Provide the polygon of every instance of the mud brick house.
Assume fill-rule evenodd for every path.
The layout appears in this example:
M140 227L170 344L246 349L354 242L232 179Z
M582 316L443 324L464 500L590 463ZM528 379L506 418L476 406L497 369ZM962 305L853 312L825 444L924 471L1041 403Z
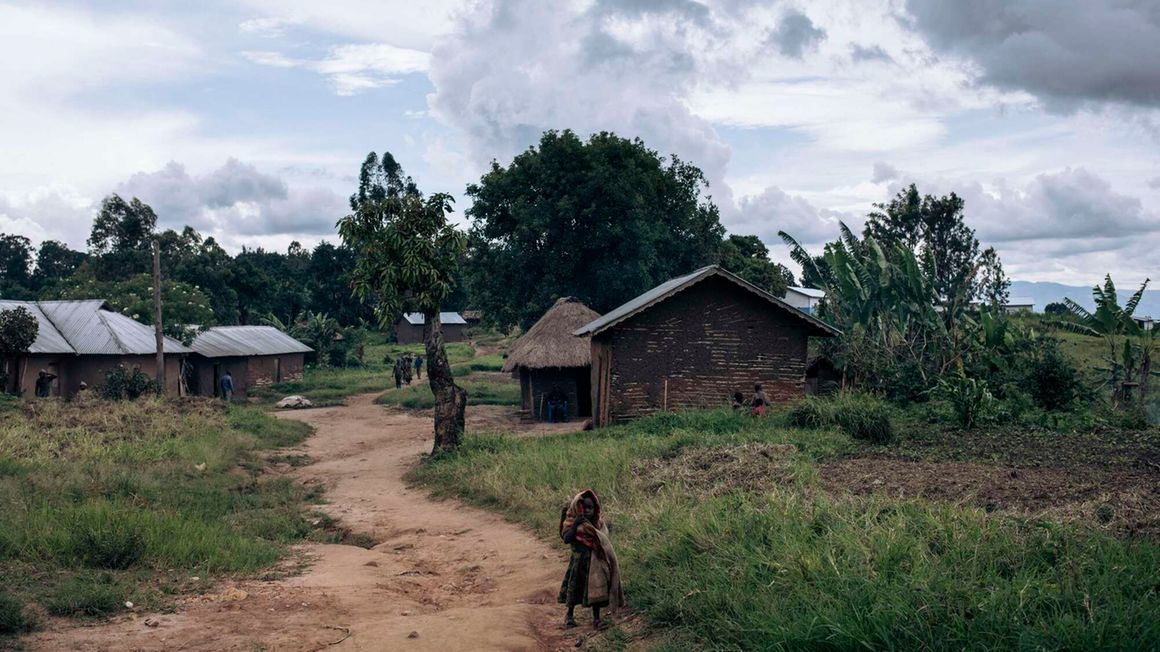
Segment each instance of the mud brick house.
M547 420L547 395L558 388L567 398L567 417L571 418L591 416L591 349L589 338L573 336L573 332L596 319L600 316L575 298L567 297L560 299L521 337L511 347L503 369L519 379L521 390L521 417L531 420Z
M0 300L0 311L22 306L33 314L38 322L38 335L26 354L0 362L6 370L6 392L32 396L39 371L43 369L57 376L52 386L51 396L74 397L82 382L93 389L104 383L106 373L118 366L137 368L151 377L156 377L156 342L153 328L112 310L104 300L94 299L32 302ZM187 391L182 381L182 370L186 357L193 351L168 336L164 341L166 391L171 395L184 395Z
M657 411L727 406L734 391L750 397L755 384L761 383L772 402L785 401L804 394L808 337L830 337L839 334L834 328L719 267L710 266L666 282L575 331L574 336L591 338L593 423L599 427L652 414Z
M405 313L394 324L398 344L414 344L423 343L423 332L425 320L423 313ZM440 312L440 318L444 342L457 342L466 340L467 322L458 312Z
M314 350L274 327L244 325L213 327L199 334L192 343L196 372L190 382L192 392L207 396L218 396L221 378L227 371L231 373L235 396L245 398L249 389L285 381L300 380L303 376L306 354Z

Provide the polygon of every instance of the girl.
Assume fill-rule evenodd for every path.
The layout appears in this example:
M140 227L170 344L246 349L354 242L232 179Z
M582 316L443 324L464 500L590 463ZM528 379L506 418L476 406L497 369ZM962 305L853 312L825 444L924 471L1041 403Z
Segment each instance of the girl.
M593 628L602 629L606 625L600 614L602 608L615 609L623 603L618 564L608 533L608 528L602 516L599 500L592 489L586 489L575 496L569 504L561 510L560 534L564 542L572 547L570 561L558 597L559 602L567 605L564 627L575 627L574 608L579 604L593 609Z

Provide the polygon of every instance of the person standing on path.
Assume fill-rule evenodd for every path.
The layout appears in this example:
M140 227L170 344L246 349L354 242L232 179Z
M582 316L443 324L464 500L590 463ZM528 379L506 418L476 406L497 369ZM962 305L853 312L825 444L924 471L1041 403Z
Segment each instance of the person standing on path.
M228 403L232 402L234 386L231 372L227 370L220 380L221 397Z
M422 377L421 372L422 374L423 359L421 355L417 355L414 362L415 378L421 380Z
M402 360L395 362L393 369L393 373L394 377L396 390L401 389L402 385L402 380L403 376L401 368Z
M623 604L619 565L609 537L609 531L602 514L598 497L592 489L586 489L574 497L570 503L562 509L559 531L563 541L571 546L572 552L567 570L558 595L558 602L567 605L564 627L575 627L574 607L580 605L592 608L594 629L604 629L608 623L601 619L601 608L614 610Z

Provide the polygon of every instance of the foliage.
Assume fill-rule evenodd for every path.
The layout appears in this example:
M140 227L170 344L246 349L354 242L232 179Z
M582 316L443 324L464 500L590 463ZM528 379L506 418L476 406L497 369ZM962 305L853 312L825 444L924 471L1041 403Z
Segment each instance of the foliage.
M1008 301L1011 282L1004 273L1001 262L996 251L992 246L983 251L978 260L978 274L977 293L976 297L980 303L996 312L1000 311Z
M106 372L104 382L98 389L101 398L112 401L127 400L135 400L148 394L156 394L160 392L160 383L151 378L138 368L128 369L123 365L119 365Z
M151 274L139 274L123 280L115 281L99 281L93 278L71 278L49 295L56 299L103 299L114 310L144 324L152 325L154 312L153 297L153 280ZM198 286L176 281L163 279L161 284L162 306L162 318L165 334L182 341L188 339L190 325L208 327L217 324L211 305L212 301L205 291Z
M137 401L72 403L53 401L26 402L0 419L0 575L5 578L4 591L23 605L39 604L59 615L102 615L119 611L127 598L152 611L166 607L166 594L189 590L188 582L174 579L197 575L212 583L230 575L250 575L276 564L287 543L300 539L310 532L304 508L310 490L262 471L261 448L299 444L309 433L309 427L298 422L276 419L255 409L227 406L206 399L169 402L149 395Z
M1160 561L1160 547L1146 542L1119 541L1098 533L1080 533L1069 527L985 515L983 511L916 500L827 494L816 470L820 461L848 452L851 440L830 430L787 430L770 420L716 412L659 416L621 427L551 438L469 437L461 451L417 468L412 477L439 492L495 510L534 529L548 540L558 542L558 507L580 487L592 487L604 500L628 593L645 616L650 632L674 649L990 649L1142 649L1160 644L1153 570ZM695 482L697 466L678 467L674 482L659 486L654 475L640 471L701 459L771 462L759 453L746 457L746 445L766 446L779 471L756 475L752 485L740 482L743 472L711 486Z
M730 235L721 244L719 250L719 264L725 269L778 297L784 296L787 287L793 285L793 275L786 267L770 260L768 249L757 236L748 236Z
M30 616L22 603L0 589L0 637L7 635L18 634L30 631L35 628L35 622Z
M945 399L953 406L958 424L962 427L968 429L973 428L993 405L994 398L989 389L985 380L976 379L960 373L946 377L939 378L933 393L938 397Z
M1066 304L1061 302L1049 302L1044 309L1045 314L1057 317L1061 317L1068 314L1069 312Z
M894 439L895 434L890 408L881 400L871 395L849 392L842 392L828 397L807 396L790 406L784 417L789 425L800 428L836 428L856 439L876 444L886 444Z
M518 406L520 402L520 385L509 378L494 379L470 374L457 382L467 391L467 405L487 405ZM433 394L427 384L414 384L395 391L388 391L375 400L379 404L411 409L431 409L435 403Z
M39 331L39 324L36 318L28 309L20 306L7 310L0 310L0 357L9 356L28 351L37 338Z
M703 193L707 183L700 169L675 157L667 160L638 139L630 140L603 131L584 141L570 130L545 132L537 145L516 156L506 168L494 162L490 171L466 190L473 202L466 215L472 220L466 272L473 304L491 325L530 327L559 296L575 296L598 312L604 312L666 280L715 261L724 231L716 208Z
M31 242L27 237L0 233L0 297L9 299L26 300L34 298L31 269L32 259L32 251Z

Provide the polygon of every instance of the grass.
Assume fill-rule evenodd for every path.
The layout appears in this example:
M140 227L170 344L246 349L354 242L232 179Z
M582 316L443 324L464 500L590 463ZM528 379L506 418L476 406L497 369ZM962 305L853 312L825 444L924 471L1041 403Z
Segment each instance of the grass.
M311 532L302 505L314 497L288 479L261 475L260 450L296 444L311 433L305 424L274 419L255 408L225 406L212 400L190 399L168 402L153 397L129 403L28 401L6 410L0 428L0 565L7 595L0 600L0 627L14 632L11 603L19 605L19 613L47 612L55 615L102 616L121 610L127 599L148 609L164 605L167 594L190 590L190 575L210 580L224 575L248 575L270 566L283 557L285 543L303 538Z
M462 378L457 378L456 382L468 392L468 405L492 405L515 406L520 404L520 386L515 382L502 382L478 375ZM428 409L434 407L434 396L425 380L400 389L386 392L375 401L380 404L409 409Z
M476 357L468 361L452 365L452 373L456 376L465 376L475 372L501 372L504 364L504 357L500 354L493 354Z
M815 471L819 461L852 453L864 446L835 428L789 429L784 418L754 419L724 411L661 415L625 426L552 438L509 439L497 436L469 436L460 452L435 458L415 470L410 477L440 493L496 510L555 541L560 506L579 489L591 486L605 501L631 604L642 609L661 644L677 649L1154 649L1160 645L1160 587L1156 580L1160 546L1042 522L1029 522L926 501L826 494Z

